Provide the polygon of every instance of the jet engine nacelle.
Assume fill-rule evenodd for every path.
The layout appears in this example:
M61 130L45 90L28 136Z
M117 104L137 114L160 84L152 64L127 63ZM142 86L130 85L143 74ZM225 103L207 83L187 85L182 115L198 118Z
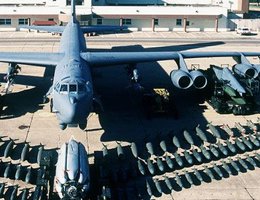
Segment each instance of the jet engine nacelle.
M258 79L260 78L260 65L258 64L254 65L253 66L255 70L256 70Z
M190 88L193 83L191 76L186 72L182 70L173 70L170 74L171 80L174 85L175 86L181 89L186 89Z
M63 144L61 148L59 153L58 160L56 168L56 180L55 184L58 194L61 199L77 199L84 198L89 188L89 166L88 162L87 153L83 145L83 144L72 139L67 143Z
M247 78L256 78L258 74L256 70L252 65L246 64L237 64L233 66L233 71L240 76Z
M207 79L201 72L197 70L194 70L190 72L190 75L193 81L193 84L196 89L202 89L206 87L207 83Z

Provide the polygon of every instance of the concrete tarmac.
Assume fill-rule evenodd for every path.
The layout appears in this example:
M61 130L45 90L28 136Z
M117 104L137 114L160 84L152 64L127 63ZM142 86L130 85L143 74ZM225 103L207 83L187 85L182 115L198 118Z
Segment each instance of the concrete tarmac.
M208 121L217 126L227 124L233 128L236 121L245 126L248 119L257 124L257 119L260 115L256 114L244 116L235 116L231 114L220 115L216 113L208 103L199 101L200 91L192 90L182 92L173 87L168 74L178 67L174 61L162 61L150 63L142 63L137 65L141 75L141 82L146 89L166 87L174 96L179 114L179 119L167 118L157 118L147 119L143 113L140 96L136 95L128 88L129 82L124 65L93 69L93 76L95 87L104 105L104 112L99 114L91 113L88 119L88 125L85 132L77 128L68 128L64 131L60 130L55 114L50 113L49 103L42 105L42 97L47 91L51 84L54 69L46 69L42 67L36 67L21 65L22 70L11 89L12 93L8 94L5 99L3 111L0 120L0 134L4 141L10 138L15 139L15 144L27 142L33 147L42 144L46 148L54 151L73 136L77 140L83 143L90 156L90 162L93 166L95 160L95 155L101 152L104 143L111 152L111 160L118 160L114 151L117 145L116 141L121 142L125 151L129 151L130 142L136 142L140 151L144 155L145 148L144 142L150 141L154 142L168 138L169 134L179 136L182 148L177 149L181 156L184 150L198 149L197 143L193 146L189 146L183 137L183 129L188 130L195 139L194 129L199 123L208 136L212 137L209 130L206 126ZM135 180L141 190L140 192L144 199L190 199L230 199L234 200L255 199L260 199L260 166L257 162L257 167L241 170L242 172L210 180L203 175L204 182L195 182L192 186L184 177L184 172L182 168L178 167L165 173L160 173L153 176L142 177ZM186 34L178 34L182 42L168 41L166 36L165 41L153 42L129 41L121 43L115 40L106 41L107 37L115 37L111 35L99 36L101 42L88 41L88 46L93 52L99 49L117 51L168 51L179 50L202 51L259 51L259 43L245 42L230 43L211 41L195 43L181 36ZM57 51L59 43L55 40L59 38L50 34L18 33L8 34L11 39L26 37L25 41L17 44L2 40L0 42L0 51L25 51L53 52ZM171 193L164 187L162 195L154 191L152 198L148 197L143 179L150 178L157 178L162 182L165 175L171 178L172 183L176 185L175 173L179 173L184 184L183 188L175 187ZM231 66L235 63L232 58L204 58L202 59L188 59L187 63L189 67L195 66L201 69L207 69L210 64ZM198 163L192 166L185 164L185 169L191 173L194 169L203 170L205 166L212 167L214 163L221 165L221 160L227 161L229 157L233 159L244 158L247 154L251 156L260 151L256 148L253 150L230 155L221 159L213 159L202 164ZM22 187L27 186L22 182L0 178L0 182L7 182L13 185L18 184ZM7 64L1 64L0 71L2 78L6 72ZM0 160L20 163L19 159L5 158L1 156ZM156 38L159 34L142 33L152 38ZM116 162L111 162L109 168L118 168ZM255 58L249 58L252 63L258 64L259 60ZM49 42L40 41L34 42L42 37L47 38ZM133 33L120 36L122 38L133 37ZM217 142L224 143L224 138L203 145ZM0 33L0 38L4 38L8 33ZM218 32L218 39L225 38ZM240 37L233 34L229 38ZM135 38L139 35L135 32ZM153 185L153 191L157 190ZM133 182L132 178L127 181ZM196 34L192 33L194 39ZM165 156L160 153L161 158ZM142 159L147 157L142 155ZM173 157L171 153L168 154Z

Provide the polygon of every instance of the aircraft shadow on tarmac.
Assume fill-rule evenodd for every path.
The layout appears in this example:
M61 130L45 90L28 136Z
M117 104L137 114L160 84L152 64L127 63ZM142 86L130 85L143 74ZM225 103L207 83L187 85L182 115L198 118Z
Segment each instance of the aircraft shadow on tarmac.
M94 86L101 98L104 108L104 112L99 113L99 119L101 126L104 130L104 133L101 138L102 141L129 141L127 142L142 140L148 137L152 137L159 132L162 134L166 134L173 129L177 135L180 130L192 128L199 124L203 125L207 124L207 120L204 118L203 113L204 107L198 104L204 99L202 97L205 90L196 90L192 88L187 90L181 90L174 88L169 76L158 62L142 63L137 65L137 67L141 76L141 84L148 91L154 88L166 88L173 96L179 115L179 120L175 120L171 117L165 118L154 118L148 121L144 116L143 108L141 103L142 99L140 95L136 95L128 86L130 85L129 77L127 75L125 67L117 66L93 69ZM140 45L113 47L110 51L140 51L140 53L144 51L178 51L209 46L213 46L223 44L223 42L213 42L209 43L203 43L172 46L164 47L144 48ZM172 60L172 69L177 69L177 65Z

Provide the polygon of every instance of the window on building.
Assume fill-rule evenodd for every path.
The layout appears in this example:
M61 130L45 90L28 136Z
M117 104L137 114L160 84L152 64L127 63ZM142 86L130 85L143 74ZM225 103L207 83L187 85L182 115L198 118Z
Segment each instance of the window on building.
M97 25L102 25L103 23L103 22L102 18L97 18Z
M176 19L176 24L177 26L181 26L182 24L182 19Z
M54 18L49 18L48 21L54 21Z
M0 25L11 25L11 19L0 19Z
M131 25L131 19L122 19L122 24L125 25Z
M186 26L190 26L190 21L186 21Z
M28 19L19 19L18 21L19 25L27 25L28 23Z
M81 0L76 0L76 5L83 5L83 1ZM66 0L66 5L68 5L66 6L71 5L71 0Z
M159 20L158 19L154 19L154 25L159 25Z

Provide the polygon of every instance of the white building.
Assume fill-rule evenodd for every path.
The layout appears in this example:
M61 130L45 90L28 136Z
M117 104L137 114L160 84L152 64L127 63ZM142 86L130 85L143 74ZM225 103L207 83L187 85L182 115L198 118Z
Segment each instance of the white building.
M126 25L134 31L221 31L225 31L229 30L229 11L240 13L244 13L248 12L249 0L91 0L78 0L77 12L78 18L83 25L91 24L108 25ZM59 25L64 24L69 20L70 6L70 0L0 0L0 29L5 29L16 28L20 25L28 24L37 25Z

